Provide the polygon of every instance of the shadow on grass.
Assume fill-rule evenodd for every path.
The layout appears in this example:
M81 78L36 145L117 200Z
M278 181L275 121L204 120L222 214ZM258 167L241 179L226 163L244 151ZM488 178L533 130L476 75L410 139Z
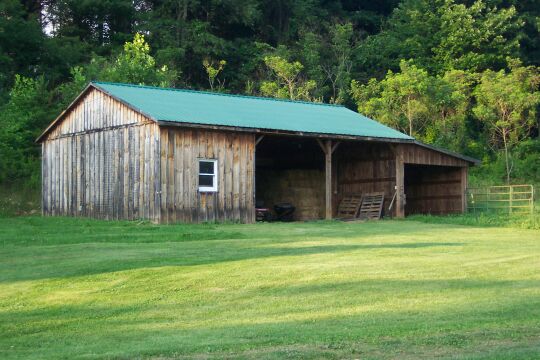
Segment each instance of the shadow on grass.
M411 249L432 248L440 248L464 246L464 243L452 242L444 242L369 244L333 245L292 247L274 246L248 246L244 243L219 242L205 247L203 243L198 243L185 244L106 244L88 244L63 246L60 250L56 247L16 247L5 251L2 257L6 259L0 264L0 282L7 282L53 278L61 278L92 275L111 272L166 266L193 266L285 256L304 256L356 251L365 251L386 249L407 251Z
M349 357L352 351L396 351L402 354L414 346L424 347L428 359L442 349L452 356L468 347L472 348L494 340L512 342L540 335L540 330L531 320L539 315L540 302L534 293L526 292L516 296L500 296L499 302L489 301L467 304L450 301L443 307L427 307L422 310L395 309L352 312L347 316L339 315L339 307L353 309L358 304L354 301L332 307L328 312L329 304L306 299L311 294L334 294L334 298L354 295L359 302L375 303L377 297L391 295L405 299L423 290L425 298L442 287L454 290L477 290L500 288L501 295L517 287L527 290L537 288L540 281L430 280L372 280L311 287L308 283L298 293L287 287L276 287L261 296L263 302L267 296L288 292L289 302L299 304L279 313L266 313L256 312L250 317L248 312L254 309L230 309L225 301L222 311L204 314L205 304L213 308L217 305L209 298L187 308L178 298L159 302L134 300L131 305L119 306L90 304L86 306L70 305L49 307L31 310L7 310L0 313L0 327L4 336L0 340L0 354L23 357L39 355L46 358L67 358L89 353L97 357L172 356L208 353L220 358L251 350L255 359L271 352L276 359L282 357L278 346L301 345L308 347L298 350L305 356L307 350L319 355L327 350L340 354L338 358ZM291 316L304 312L304 320L291 320ZM349 288L365 289L351 295ZM43 348L36 344L49 344Z

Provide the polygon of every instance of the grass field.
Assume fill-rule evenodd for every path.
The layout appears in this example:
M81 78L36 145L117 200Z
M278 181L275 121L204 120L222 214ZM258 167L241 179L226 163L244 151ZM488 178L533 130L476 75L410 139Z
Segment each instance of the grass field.
M240 225L236 224L159 226L145 223L33 217L0 218L0 359L19 358L245 358L249 359L316 358L412 358L540 359L540 230L421 223L416 221L387 221L364 223L330 222Z

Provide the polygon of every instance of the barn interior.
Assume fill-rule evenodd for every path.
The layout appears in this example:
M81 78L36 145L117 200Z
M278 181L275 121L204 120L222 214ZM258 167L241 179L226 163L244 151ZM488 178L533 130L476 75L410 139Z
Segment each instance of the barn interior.
M331 173L332 217L340 217L340 202L348 197L378 194L383 196L381 216L395 216L397 212L397 201L396 176L403 176L404 215L423 214L446 214L463 212L464 171L464 167L443 165L421 164L425 162L444 164L448 158L437 154L438 158L428 159L429 153L418 153L424 156L412 156L398 166L396 160L400 150L396 145L388 142L364 141L342 141L332 143L335 150L332 156ZM265 136L256 147L256 207L269 208L275 218L274 205L282 203L291 203L295 208L293 220L311 220L325 218L326 194L326 179L325 156L322 147L324 140L319 144L316 139L303 137Z
M256 204L258 208L268 208L276 216L274 208L275 204L290 203L295 207L294 220L308 220L324 218L325 196L324 154L315 139L310 138L274 136L265 136L256 147L255 173L256 177Z
M443 214L458 213L462 211L462 190L461 167L405 164L404 177L404 185L406 197L405 208L405 215L422 214L427 214L438 215Z

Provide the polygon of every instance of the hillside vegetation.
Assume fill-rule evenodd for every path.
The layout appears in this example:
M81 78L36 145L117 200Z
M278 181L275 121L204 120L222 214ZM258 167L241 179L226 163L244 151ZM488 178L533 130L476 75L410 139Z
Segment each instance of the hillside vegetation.
M428 143L481 159L484 165L471 171L472 184L540 183L540 146L539 135L540 77L540 7L537 0L383 0L379 1L311 0L240 0L236 1L160 0L39 0L31 1L5 0L0 3L0 186L17 184L36 189L40 182L40 148L34 141L47 125L61 112L90 81L95 80L176 87L342 104Z

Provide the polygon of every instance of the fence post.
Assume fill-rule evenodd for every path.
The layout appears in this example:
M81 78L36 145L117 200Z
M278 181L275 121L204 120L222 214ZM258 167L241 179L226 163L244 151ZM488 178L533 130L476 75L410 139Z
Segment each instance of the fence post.
M530 199L530 211L531 217L534 213L534 186L532 185L530 185L531 194Z
M511 184L509 187L509 214L512 214L513 200L513 187Z
M490 209L490 188L488 185L486 193L486 200L485 204L486 208L486 213L488 213Z

